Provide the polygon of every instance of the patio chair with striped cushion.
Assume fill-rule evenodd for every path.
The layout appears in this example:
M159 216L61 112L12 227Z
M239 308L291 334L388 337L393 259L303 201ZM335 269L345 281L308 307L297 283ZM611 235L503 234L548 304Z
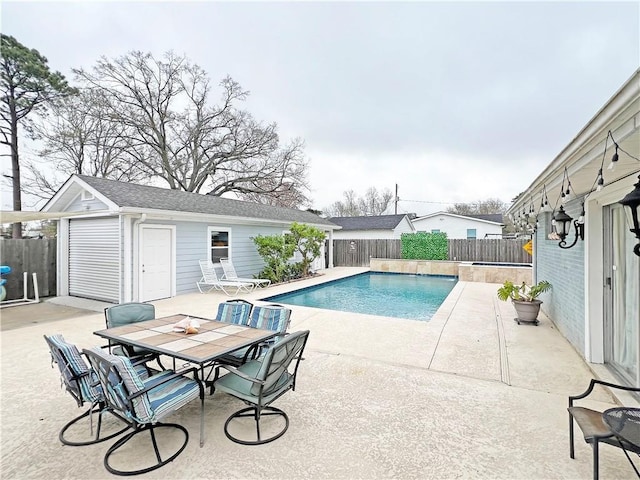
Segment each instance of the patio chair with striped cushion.
M251 302L241 299L231 299L233 300L228 300L219 304L215 320L236 325L248 325L253 305Z
M105 400L109 407L131 426L133 431L119 439L109 448L104 457L104 465L109 472L118 475L132 475L146 473L157 469L174 460L186 447L189 437L188 432L184 426L177 424L160 422L168 415L181 408L193 400L200 398L201 403L200 414L200 447L204 442L204 389L197 375L198 370L194 367L177 372L169 370L145 379L136 372L129 358L110 354L95 348L84 351L98 378L105 395ZM132 469L129 461L123 466L113 465L112 455L143 431L149 431L155 457L151 464ZM158 429L174 429L183 433L184 439L177 448L163 442L158 442L156 437ZM136 455L137 459L144 459L144 451ZM141 448L149 443L142 442L135 447ZM186 374L192 374L194 378L189 378Z
M268 348L274 344L285 335L290 323L291 310L281 305L271 304L272 305L254 306L251 311L248 323L249 327L271 330L278 332L277 336L262 343L239 349L219 358L218 362L226 365L239 366L250 360L258 358L265 353Z
M61 382L66 390L74 399L80 408L86 403L91 405L85 412L68 422L60 431L59 438L63 444L73 446L83 446L101 442L113 438L128 429L128 424L123 427L118 424L118 429L102 436L102 417L104 413L108 412L102 390L94 373L87 364L76 346L66 341L62 335L43 335L50 349L52 368L54 363L58 366L61 377ZM92 417L94 413L98 414L97 426L94 433ZM82 420L88 418L90 424L77 427ZM146 372L143 366L142 370Z

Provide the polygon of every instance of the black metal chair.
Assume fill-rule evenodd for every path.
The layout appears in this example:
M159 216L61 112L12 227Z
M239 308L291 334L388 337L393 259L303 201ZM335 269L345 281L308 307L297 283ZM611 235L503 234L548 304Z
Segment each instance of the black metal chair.
M224 430L227 437L234 442L246 445L254 445L267 443L281 437L289 427L289 418L285 412L270 405L289 390L294 390L298 368L310 331L300 331L291 334L269 348L262 358L250 361L237 368L230 366L223 366L230 371L215 382L215 388L242 400L249 406L236 412L227 419L224 426ZM251 417L255 422L256 439L247 440L241 439L229 432L229 426L232 420ZM284 426L275 433L263 439L261 431L261 418L267 416L274 416L284 418Z
M603 420L602 412L575 405L575 401L588 397L593 392L595 385L601 385L610 388L632 392L640 392L640 388L629 387L602 381L596 379L592 379L588 387L583 393L573 396L569 396L569 424L570 458L575 458L574 439L574 419L583 433L585 442L591 445L593 450L593 479L598 480L599 476L599 443L606 443L618 448L622 448L629 452L640 454L640 449L616 437Z
M61 382L65 389L74 399L79 407L89 404L90 406L85 412L68 422L60 431L59 438L63 444L73 446L83 446L97 443L114 438L130 428L127 424L115 431L101 437L103 414L109 411L106 405L102 389L96 384L97 378L94 373L84 360L81 353L76 346L66 341L62 335L44 335L45 340L49 347L51 356L52 368L54 363L59 367ZM88 417L89 425L83 426L80 431L90 432L85 439L84 433L78 438L71 438L75 432L74 426ZM94 433L92 414L98 414L97 426Z
M188 431L182 425L160 422L163 418L181 408L191 401L200 398L201 404L200 433L200 446L204 441L204 389L197 376L197 368L193 367L177 372L167 370L147 379L141 378L132 366L128 357L112 355L98 349L83 350L96 373L103 391L106 403L113 411L129 424L133 431L119 439L109 448L104 457L104 465L109 472L118 475L133 475L145 473L155 470L174 460L185 449L189 438ZM153 464L132 470L115 467L111 462L112 455L141 433L146 431L150 433L155 459ZM182 432L184 439L176 449L171 445L165 446L169 453L162 453L155 434L160 429L173 429ZM188 373L193 374L194 378L186 377ZM136 457L143 457L143 451Z

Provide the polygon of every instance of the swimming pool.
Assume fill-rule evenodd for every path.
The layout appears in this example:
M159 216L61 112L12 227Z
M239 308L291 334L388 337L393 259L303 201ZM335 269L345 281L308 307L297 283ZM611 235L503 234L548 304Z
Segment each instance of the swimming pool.
M370 272L360 274L283 294L269 297L264 300L286 304L342 311L425 321L429 321L458 281L457 277L451 276L417 275Z

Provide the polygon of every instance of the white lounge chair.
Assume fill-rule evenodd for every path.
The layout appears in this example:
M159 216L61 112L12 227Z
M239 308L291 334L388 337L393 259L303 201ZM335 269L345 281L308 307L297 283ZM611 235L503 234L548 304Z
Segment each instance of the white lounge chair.
M254 284L257 287L267 287L271 284L271 280L267 279L245 278L239 278L233 265L230 259L221 259L220 263L224 273L222 280L228 280L245 282Z
M227 295L231 295L230 290L236 295L241 292L249 292L254 289L255 284L250 282L228 280L226 279L219 279L214 266L209 260L200 260L199 262L202 274L201 280L197 282L197 286L200 292L205 293L215 290L221 290Z

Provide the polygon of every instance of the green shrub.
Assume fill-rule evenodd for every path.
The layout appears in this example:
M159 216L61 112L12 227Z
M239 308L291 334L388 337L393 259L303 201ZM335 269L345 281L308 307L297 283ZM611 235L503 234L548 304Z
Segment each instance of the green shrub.
M286 242L293 244L295 249L302 256L301 265L301 276L308 276L310 265L320 254L322 245L326 236L323 231L315 227L295 222L290 226L289 233L285 234Z
M432 233L420 232L418 233L405 233L401 235L402 253L402 259L408 259L431 260L448 260L448 243L446 233Z
M326 234L317 228L304 224L294 223L290 226L290 232L284 235L256 236L253 240L259 254L265 262L265 266L258 276L260 278L266 278L276 283L307 276L309 272L309 268L314 259L320 255L320 250ZM302 261L295 263L290 263L292 257L296 251L301 255Z
M285 242L285 235L276 235L266 236L258 235L252 239L257 248L258 254L262 257L266 264L263 270L259 274L259 278L266 278L275 283L283 282L288 276L288 260L292 257L295 250L295 245Z

